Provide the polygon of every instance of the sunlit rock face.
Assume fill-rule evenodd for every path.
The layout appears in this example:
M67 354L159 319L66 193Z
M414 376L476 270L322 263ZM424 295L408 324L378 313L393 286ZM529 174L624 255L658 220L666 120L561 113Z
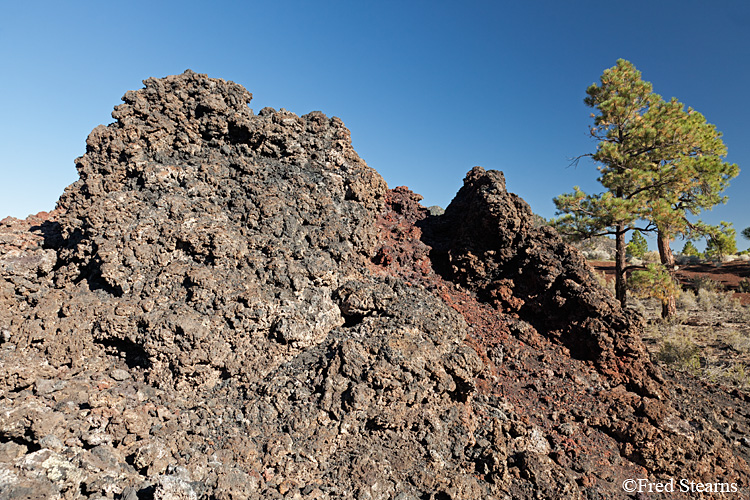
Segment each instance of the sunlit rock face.
M492 498L618 498L624 479L649 475L748 483L746 456L709 411L723 411L740 431L744 400L666 379L651 365L639 337L640 320L624 311L595 281L582 258L549 228L534 228L529 206L506 189L502 173L475 168L445 213L420 206L420 197L403 187L392 189L355 153L343 122L316 111L304 116L266 108L255 114L248 106L252 95L237 84L190 72L144 82L145 88L127 93L113 113L114 123L95 128L77 165L81 179L65 190L54 213L0 221L0 498L234 499L245 498L477 499Z

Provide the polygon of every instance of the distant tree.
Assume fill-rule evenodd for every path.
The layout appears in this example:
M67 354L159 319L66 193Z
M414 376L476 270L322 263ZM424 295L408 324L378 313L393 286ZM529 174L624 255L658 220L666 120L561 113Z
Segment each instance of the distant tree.
M703 116L674 99L666 102L658 95L653 93L651 84L642 80L641 75L630 62L620 59L615 66L604 71L598 84L591 85L587 90L586 104L597 110L590 133L598 142L597 152L587 155L599 164L599 181L607 191L600 194L586 195L577 186L573 192L554 198L558 215L563 215L553 223L561 232L586 237L607 234L614 235L616 240L616 296L622 305L626 304L625 258L626 254L625 237L627 232L636 229L656 232L661 264L671 273L675 264L669 242L677 235L697 236L707 234L711 227L701 223L691 223L687 217L726 200L720 194L728 185L728 181L739 173L739 167L722 161L727 152L719 133ZM662 316L670 316L676 311L673 297L663 303ZM638 221L644 221L645 227L637 227Z
M698 250L691 241L687 241L684 246L681 252L682 255L699 257L700 256L700 252Z
M750 239L750 227L743 229L741 233L744 238L749 239Z
M630 243L626 246L626 254L629 256L641 259L648 250L648 245L647 241L643 236L640 231L634 229L631 239Z
M731 255L737 252L736 241L736 231L731 223L722 221L719 228L713 231L708 237L707 245L705 253L707 257L716 258L721 258L727 255Z

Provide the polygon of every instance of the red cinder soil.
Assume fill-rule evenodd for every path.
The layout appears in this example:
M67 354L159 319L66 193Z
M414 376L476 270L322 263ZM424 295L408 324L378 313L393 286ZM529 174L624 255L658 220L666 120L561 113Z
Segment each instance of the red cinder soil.
M750 293L742 293L737 290L742 279L750 279L750 261L735 261L716 265L708 263L694 264L680 266L675 274L685 289L692 288L691 281L696 278L708 278L722 284L725 290L733 292L735 297L744 305L750 305ZM599 273L604 272L608 279L614 279L615 263L607 261L591 261L591 266Z

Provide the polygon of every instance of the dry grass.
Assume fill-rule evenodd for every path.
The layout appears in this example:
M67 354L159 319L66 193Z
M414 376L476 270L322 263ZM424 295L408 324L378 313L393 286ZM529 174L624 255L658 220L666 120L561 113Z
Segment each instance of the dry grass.
M654 251L650 251L645 253L641 259L643 263L656 263L660 262L660 257L658 252Z
M730 293L724 292L709 283L701 283L696 294L689 290L681 293L677 301L678 313L670 321L660 319L661 305L654 299L639 300L632 297L630 306L641 313L645 319L644 340L655 362L677 370L689 372L708 381L744 388L750 387L750 307L741 305Z

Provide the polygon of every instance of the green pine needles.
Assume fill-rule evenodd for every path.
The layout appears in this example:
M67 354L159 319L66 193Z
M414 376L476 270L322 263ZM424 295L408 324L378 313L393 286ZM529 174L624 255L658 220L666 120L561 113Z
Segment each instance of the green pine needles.
M627 256L632 257L639 259L643 258L643 257L648 250L648 244L646 240L643 236L640 231L634 229L631 239L630 243L626 246L626 252Z
M629 282L630 288L638 297L643 298L649 297L659 300L664 305L673 297L679 294L680 290L680 285L666 269L662 265L655 263L651 263L647 265L645 270L640 270L634 271L630 277Z
M723 222L710 233L709 232L705 255L710 258L721 260L724 256L731 255L737 252L736 241L736 231L731 223Z
M681 252L680 253L685 256L697 257L701 257L702 255L691 241L688 240L685 244Z
M713 228L701 223L691 223L688 218L727 200L722 193L740 170L736 165L725 162L726 148L714 125L707 123L704 116L673 98L667 101L653 92L652 85L641 78L641 74L630 62L620 59L615 66L604 71L599 82L589 86L584 102L596 111L590 133L597 142L597 152L578 157L590 157L598 164L599 178L604 190L598 194L586 194L577 187L570 193L563 194L554 199L559 217L553 223L560 233L574 239L614 234L616 242L616 296L624 306L626 302L625 258L626 254L625 236L629 231L655 232L662 265L668 270L674 269L674 258L669 244L676 235L691 238L707 234ZM674 298L668 300L663 313L666 317L674 312Z

